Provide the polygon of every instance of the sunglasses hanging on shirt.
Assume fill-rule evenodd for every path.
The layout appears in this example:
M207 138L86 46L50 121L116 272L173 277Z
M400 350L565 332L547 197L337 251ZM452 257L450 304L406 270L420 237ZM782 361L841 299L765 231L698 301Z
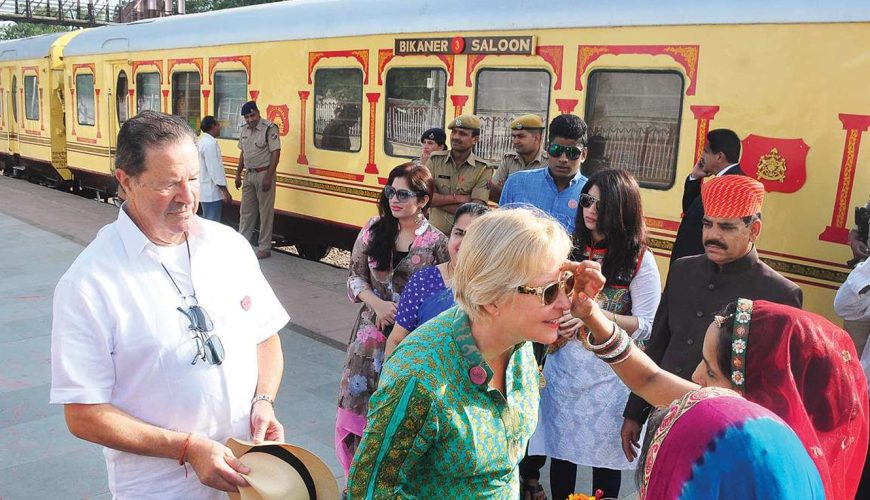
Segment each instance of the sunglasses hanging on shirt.
M165 265L161 261L161 266L179 294L184 305L176 309L183 314L189 322L188 328L193 334L193 338L197 346L197 352L191 362L192 366L199 360L207 362L211 365L221 365L225 358L225 352L220 338L215 334L211 334L214 328L212 320L204 308L199 305L191 280L192 294L185 296ZM192 267L189 244L185 234L185 242L189 263Z

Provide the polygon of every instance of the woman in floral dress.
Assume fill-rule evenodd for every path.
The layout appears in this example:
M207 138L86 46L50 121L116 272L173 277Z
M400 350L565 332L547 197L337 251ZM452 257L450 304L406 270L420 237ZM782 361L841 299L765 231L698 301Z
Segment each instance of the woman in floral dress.
M380 215L369 220L359 234L352 251L349 277L347 283L349 299L363 303L351 333L344 370L341 378L335 435L337 455L346 475L365 428L369 397L376 390L384 357L386 338L393 326L401 292L412 274L421 268L448 261L447 238L426 220L424 213L430 202L434 186L433 178L428 168L410 163L393 168L378 203Z

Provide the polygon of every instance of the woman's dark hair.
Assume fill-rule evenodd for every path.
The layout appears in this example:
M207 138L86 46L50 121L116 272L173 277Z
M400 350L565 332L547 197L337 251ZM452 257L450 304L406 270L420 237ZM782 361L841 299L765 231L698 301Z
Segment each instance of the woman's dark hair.
M731 302L715 314L727 318L718 330L716 362L721 373L730 380L731 354L734 323L734 318L737 308L737 302Z
M378 200L378 208L380 217L370 228L371 239L365 254L376 262L375 270L386 271L391 267L396 238L399 232L399 222L393 215L390 209L389 202L382 190ZM434 186L434 180L427 167L408 162L393 168L388 177L386 185L391 185L396 178L405 178L410 190L416 193L418 201L428 196L428 201L422 209L426 210L431 202Z
M473 202L463 203L455 212L453 217L454 223L463 215L469 215L474 218L478 217L490 211L488 206L481 203Z
M624 169L606 169L593 173L580 192L586 195L593 186L598 186L600 198L597 209L597 227L604 237L602 244L606 245L607 253L602 265L602 272L608 282L616 282L620 278L625 279L633 274L642 249L646 244L646 233L639 187L633 176ZM585 225L582 206L577 209L574 237L575 248L573 257L577 260L582 259L586 248L593 247L592 233Z

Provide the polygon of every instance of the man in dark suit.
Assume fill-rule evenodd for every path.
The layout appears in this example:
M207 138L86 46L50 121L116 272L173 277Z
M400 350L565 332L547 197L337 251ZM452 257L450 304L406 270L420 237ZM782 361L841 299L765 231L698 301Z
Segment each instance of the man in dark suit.
M656 313L646 354L664 369L686 379L690 378L701 361L704 336L716 313L729 303L741 298L766 300L796 307L802 307L802 293L800 288L759 260L755 245L762 229L761 212L764 190L762 183L746 176L729 175L712 179L704 183L701 194L704 209L702 238L705 254L680 259L672 263L660 303ZM651 405L633 393L626 404L621 435L623 449L629 461L635 459L640 430Z
M703 152L700 158L685 182L682 203L683 217L678 230L671 254L671 263L684 256L698 255L704 253L701 236L702 220L704 213L703 205L701 201L701 187L703 178L709 176L736 175L745 175L738 164L741 148L741 143L736 133L727 129L717 129L708 132Z

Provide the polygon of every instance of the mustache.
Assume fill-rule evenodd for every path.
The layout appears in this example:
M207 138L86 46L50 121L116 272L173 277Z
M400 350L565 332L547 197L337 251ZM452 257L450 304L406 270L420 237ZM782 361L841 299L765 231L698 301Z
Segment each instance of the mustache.
M702 243L705 247L710 246L714 246L718 247L723 250L728 250L728 249L727 245L722 242L718 240L706 240Z

